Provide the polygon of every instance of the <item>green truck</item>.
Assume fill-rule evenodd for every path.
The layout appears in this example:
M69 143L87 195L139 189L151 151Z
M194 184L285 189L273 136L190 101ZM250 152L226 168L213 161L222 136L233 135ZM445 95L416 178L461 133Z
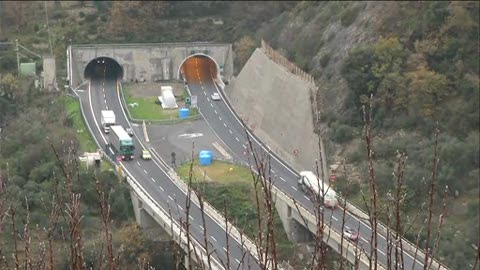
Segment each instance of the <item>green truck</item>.
M110 144L116 155L120 156L122 160L130 160L134 158L134 149L135 149L132 138L128 134L122 126L116 125L114 126L110 126L111 131L110 134Z

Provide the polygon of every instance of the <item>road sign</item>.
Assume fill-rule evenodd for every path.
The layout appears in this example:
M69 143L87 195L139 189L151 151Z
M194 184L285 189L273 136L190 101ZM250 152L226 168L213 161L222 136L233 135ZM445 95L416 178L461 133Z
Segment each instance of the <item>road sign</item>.
M193 108L197 108L197 95L192 95L191 98L191 105Z

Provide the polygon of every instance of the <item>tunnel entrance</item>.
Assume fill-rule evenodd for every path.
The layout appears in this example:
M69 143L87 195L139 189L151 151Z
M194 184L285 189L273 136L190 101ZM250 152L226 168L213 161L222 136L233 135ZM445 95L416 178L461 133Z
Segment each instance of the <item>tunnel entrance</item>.
M220 75L221 77L220 71L218 65L214 59L207 55L203 54L195 54L187 57L180 65L178 73L180 78L186 83L199 83L200 81L213 80L218 83L221 81Z
M84 78L88 80L96 80L100 79L113 80L121 80L123 77L123 70L119 63L113 59L108 57L97 57L89 62L85 68L84 73Z

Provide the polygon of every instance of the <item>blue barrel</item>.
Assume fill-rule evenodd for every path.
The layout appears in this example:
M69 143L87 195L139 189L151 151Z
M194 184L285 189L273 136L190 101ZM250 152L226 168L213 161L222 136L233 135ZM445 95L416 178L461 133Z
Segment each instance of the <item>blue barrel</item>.
M181 119L188 118L189 116L189 109L187 108L180 108L179 111L179 118Z
M211 165L213 158L212 151L202 150L199 154L200 165L202 166L206 166Z

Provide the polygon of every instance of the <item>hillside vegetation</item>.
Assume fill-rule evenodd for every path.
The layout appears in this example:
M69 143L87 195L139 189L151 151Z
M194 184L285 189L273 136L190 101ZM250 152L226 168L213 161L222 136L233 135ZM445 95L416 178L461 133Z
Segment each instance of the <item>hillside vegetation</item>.
M411 218L426 200L428 192L426 184L430 178L433 155L434 129L440 128L439 165L437 177L435 213L440 215L443 190L447 189L447 207L445 224L441 234L441 241L438 253L452 269L467 269L473 264L479 239L478 215L479 173L480 160L479 155L479 2L302 2L291 11L274 18L273 22L265 24L260 34L292 60L315 76L319 88L320 106L322 110L321 129L327 145L327 155L331 162L347 162L346 176L356 180L350 188L350 195L359 205L363 205L359 189L368 194L368 172L365 143L362 139L363 127L362 106L369 104L371 95L373 99L374 156L379 194L385 194L394 189L393 173L397 152L408 154L406 176L404 213ZM425 209L413 228L419 229L427 213ZM346 188L345 175L341 176L339 189ZM418 230L413 230L408 237L414 242ZM420 243L424 242L426 231L421 234Z

